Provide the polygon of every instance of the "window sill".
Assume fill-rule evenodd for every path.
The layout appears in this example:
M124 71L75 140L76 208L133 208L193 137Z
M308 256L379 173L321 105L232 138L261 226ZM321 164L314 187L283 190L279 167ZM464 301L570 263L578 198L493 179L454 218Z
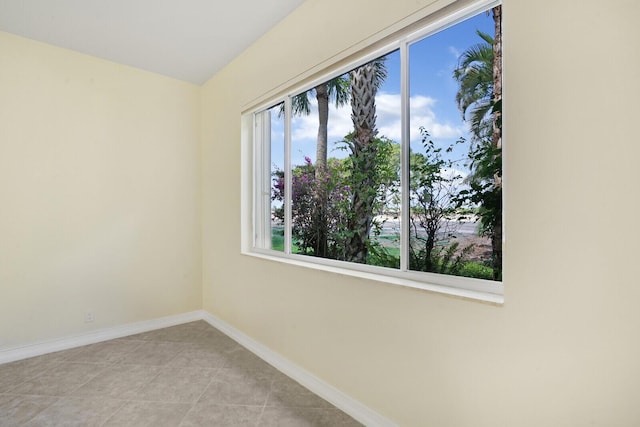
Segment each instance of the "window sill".
M471 283L476 282L481 284L480 288L488 286L495 289L488 290L484 289L471 289L402 277L397 277L403 273L380 267L360 266L364 269L379 269L383 271L388 270L389 274L359 270L340 266L343 262L323 259L315 259L311 262L307 260L308 256L296 255L287 255L268 250L255 249L251 251L241 251L245 255L295 266L313 269L341 275L370 280L386 284L416 289L466 299L473 300L499 306L504 305L503 284L484 280L447 276L441 276L441 281L458 282L465 281ZM416 273L420 275L429 273Z

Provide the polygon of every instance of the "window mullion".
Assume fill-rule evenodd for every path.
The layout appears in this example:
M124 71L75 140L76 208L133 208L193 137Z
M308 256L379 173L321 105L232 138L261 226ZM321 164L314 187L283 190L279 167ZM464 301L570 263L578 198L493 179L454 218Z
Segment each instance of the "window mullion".
M262 185L260 189L261 195L262 214L261 233L263 241L260 247L271 249L271 236L272 232L271 227L271 183L270 176L271 154L271 111L267 110L262 119L262 141L269 141L269 144L263 144L261 152L262 156L261 169L261 175L267 179L262 179Z
M291 97L287 96L284 101L284 177L285 181L284 202L284 254L292 254L292 176L291 153Z
M400 44L400 55L401 85L400 87L401 95L401 174L400 180L401 186L401 196L400 259L400 271L409 271L409 269L410 203L410 173L409 169L410 151L410 121L409 117L410 111L409 86L409 61L408 44L404 42Z
M254 114L253 120L254 132L253 157L253 167L256 172L253 184L253 192L254 206L252 218L254 229L252 246L262 248L264 243L264 234L263 213L264 209L263 204L262 191L265 172L263 169L262 159L265 148L265 143L263 130L264 112Z

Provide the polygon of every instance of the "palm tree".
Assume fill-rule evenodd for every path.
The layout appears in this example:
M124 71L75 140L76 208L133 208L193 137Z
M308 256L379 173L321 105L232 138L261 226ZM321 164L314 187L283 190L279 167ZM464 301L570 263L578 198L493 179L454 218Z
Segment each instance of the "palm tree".
M493 132L492 137L492 146L498 153L501 153L502 144L502 51L501 6L497 6L493 8L494 28L495 33L493 47L494 56L493 67L493 111L494 117L492 125ZM499 173L494 174L494 185L499 191L499 196L500 211L493 226L492 242L494 265L494 280L501 280L502 272L502 180L501 155L499 154L500 168Z
M366 263L369 237L372 225L375 202L377 194L375 174L377 147L375 143L375 138L378 132L376 128L376 107L375 98L377 91L388 74L382 58L360 66L349 73L351 92L352 121L354 126L353 139L350 145L352 166L352 210L348 227L351 234L346 249L346 260L359 263Z
M329 103L332 99L337 107L344 105L349 101L349 80L344 76L340 76L323 83L311 89L292 98L292 114L310 114L310 96L315 93L318 109L318 120L319 118L316 152L315 177L316 182L315 201L315 209L312 216L316 234L313 244L314 256L327 257L328 253L327 232L327 189L321 184L326 181L327 167L327 139Z
M493 89L494 83L493 72L494 52L493 48L494 40L490 35L477 30L478 35L484 41L469 48L460 55L458 67L453 71L453 77L459 84L459 89L456 95L456 101L465 121L469 122L472 133L475 142L481 142L491 137L493 117L492 112Z
M327 156L327 137L329 104L332 100L337 108L348 103L350 94L349 81L346 76L338 76L292 98L292 113L295 115L307 115L311 113L310 104L310 98L315 94L318 110L318 131L316 151L316 178L322 173L326 172Z
M469 122L472 133L472 139L476 146L471 152L473 170L471 176L472 201L480 204L481 221L485 233L491 238L493 271L494 280L500 280L502 272L502 177L501 154L502 60L501 6L497 6L492 9L495 33L493 38L485 33L478 31L478 35L482 38L483 42L469 48L460 56L458 68L452 73L459 85L456 101L464 119Z
M375 169L377 151L375 141L376 131L375 96L378 89L388 74L382 57L352 71L346 76L339 76L308 91L296 96L292 100L292 109L294 114L310 114L309 96L315 92L318 104L319 126L318 130L315 178L318 184L325 181L327 166L327 140L328 106L331 98L337 107L351 100L352 112L352 119L354 126L353 142L349 144L353 168L352 209L348 226L351 236L345 247L345 261L366 263L369 234L371 229L376 195L375 179L371 171ZM317 231L314 245L314 255L324 257L328 256L327 229L327 195L322 186L318 185L314 223Z

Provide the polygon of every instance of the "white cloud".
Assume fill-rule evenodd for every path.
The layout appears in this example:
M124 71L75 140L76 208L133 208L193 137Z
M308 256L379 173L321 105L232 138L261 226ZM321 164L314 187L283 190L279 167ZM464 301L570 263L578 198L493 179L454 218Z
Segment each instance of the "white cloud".
M455 47L453 46L449 46L448 49L451 54L456 58L456 60L461 56L462 52Z
M351 119L351 108L348 104L338 108L330 104L329 111L328 130L327 128L329 142L341 140L347 134L352 131L353 127ZM295 116L292 122L292 141L307 139L311 139L316 140L318 132L318 113L316 100L312 99L310 103L310 115Z
M460 124L454 125L438 117L435 111L436 99L422 95L415 95L410 98L410 120L411 126L410 139L417 142L421 140L420 127L424 127L433 138L444 138L451 139L460 137L466 133L464 127ZM377 126L380 135L399 142L401 138L401 103L400 94L392 94L381 92L376 97ZM351 119L351 108L349 104L337 108L330 104L328 127L328 139L330 143L339 141L354 128ZM292 141L309 140L315 141L317 137L318 125L317 106L315 100L311 101L311 114L307 116L296 116L292 125Z
M461 126L455 126L438 118L434 110L434 107L437 101L432 98L420 95L417 95L410 98L411 141L420 138L419 128L424 127L433 138L457 138L463 135L464 131Z
M458 138L465 132L461 126L454 126L442 120L437 116L434 108L437 102L434 98L422 95L410 96L410 141L417 141L421 140L420 127L424 127L433 138ZM391 94L381 93L376 97L378 121L378 127L380 134L399 142L401 136L400 116L401 108L401 100L399 94Z

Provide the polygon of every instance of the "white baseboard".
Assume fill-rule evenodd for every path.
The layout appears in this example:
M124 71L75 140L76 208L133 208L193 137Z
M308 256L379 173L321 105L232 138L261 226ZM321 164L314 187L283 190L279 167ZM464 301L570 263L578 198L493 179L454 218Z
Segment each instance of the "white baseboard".
M104 341L199 320L203 320L227 335L271 365L366 426L377 427L398 427L395 423L372 410L360 402L356 400L270 349L222 320L203 310L199 310L182 314L128 324L67 337L39 342L12 348L0 349L0 364Z
M363 404L349 396L268 348L262 344L218 318L203 310L203 319L242 345L262 359L319 396L326 400L366 426L377 427L398 427L395 423L379 414Z
M0 349L0 364L6 363L27 358L95 343L153 330L177 325L203 319L203 312L200 310L191 312L123 325L110 328L93 331L77 335L64 337L5 349Z

